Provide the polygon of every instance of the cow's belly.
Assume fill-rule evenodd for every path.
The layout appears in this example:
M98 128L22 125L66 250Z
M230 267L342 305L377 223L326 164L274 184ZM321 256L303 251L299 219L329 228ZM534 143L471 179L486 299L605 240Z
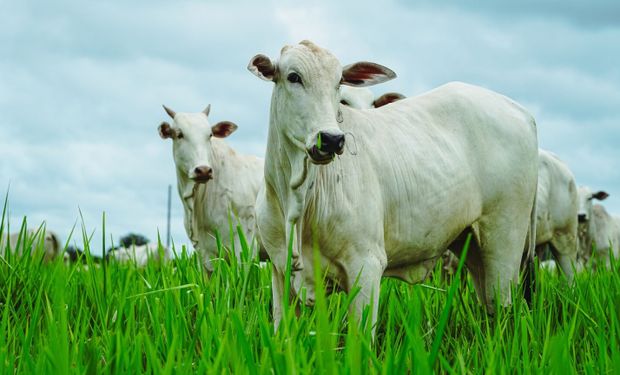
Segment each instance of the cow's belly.
M472 182L461 181L461 183L454 184L454 189L444 186L444 191L436 192L435 199L421 200L407 204L400 203L395 211L386 211L386 217L384 229L384 237L388 268L397 268L424 262L439 257L458 236L480 218L483 204L481 195Z
M552 219L548 211L544 210L546 211L541 212L537 212L536 239L536 245L547 243L551 240L553 236L553 232Z

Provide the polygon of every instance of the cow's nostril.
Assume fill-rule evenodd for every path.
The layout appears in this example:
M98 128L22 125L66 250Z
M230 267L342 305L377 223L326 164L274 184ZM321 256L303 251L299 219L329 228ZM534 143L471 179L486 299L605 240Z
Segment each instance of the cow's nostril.
M197 180L204 181L210 179L212 179L212 168L205 166L194 167L194 171L195 179Z
M582 223L586 221L586 215L584 214L578 214L578 222Z
M344 134L332 134L325 132L320 132L319 134L321 141L321 145L320 150L324 152L331 153L336 153L340 154L344 147L345 139Z

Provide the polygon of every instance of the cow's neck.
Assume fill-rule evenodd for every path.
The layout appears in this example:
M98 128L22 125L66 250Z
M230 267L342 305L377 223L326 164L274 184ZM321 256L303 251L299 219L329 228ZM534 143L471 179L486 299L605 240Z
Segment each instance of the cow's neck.
M272 105L265 165L265 182L274 192L283 211L285 227L285 244L293 243L291 256L300 261L295 267L302 267L300 254L302 245L301 241L302 225L309 182L313 177L312 165L310 166L303 142L292 135L289 131L290 127L285 123L279 122L277 112Z
M292 127L288 124L280 121L277 110L272 107L265 164L265 180L275 191L280 201L281 207L286 208L290 206L291 200L297 201L296 203L301 205L299 209L303 207L302 201L307 189L309 177L308 172L310 168L303 141L294 136L290 131Z
M213 172L213 179L207 183L196 183L188 177L186 172L177 168L177 186L180 197L184 207L187 234L195 248L198 244L197 229L209 219L206 214L208 213L207 206L213 203L208 200L218 199L208 192L217 190L219 185L226 184L225 178L227 174L224 172L225 164L222 160L229 148L224 142L217 141L212 143L210 159L212 164Z

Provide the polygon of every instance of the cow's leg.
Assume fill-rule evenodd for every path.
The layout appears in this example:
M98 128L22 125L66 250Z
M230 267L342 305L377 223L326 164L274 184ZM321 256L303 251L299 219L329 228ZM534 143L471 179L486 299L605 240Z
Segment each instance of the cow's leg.
M235 229L234 234L234 242L233 240L234 246L234 256L236 257L238 264L240 264L242 259L241 255L242 253L242 249L241 242L239 236L239 234Z
M484 292L487 309L490 314L495 314L495 300L497 295L500 306L508 306L511 302L511 284L518 285L519 272L529 226L529 207L528 212L513 216L504 214L488 216L480 220L480 239L484 280ZM518 207L511 210L504 208L505 212L519 213ZM527 220L518 220L517 217L527 217Z
M476 293L482 303L486 303L486 298L484 280L484 270L479 243L477 225L478 224L474 224L475 229L471 228L463 232L450 246L450 248L459 260L466 242L467 235L471 232L472 236L469 245L465 265L471 276Z
M347 275L347 292L351 292L356 287L360 289L350 307L350 316L358 321L363 316L363 312L366 307L370 305L372 332L373 338L375 333L379 303L380 287L381 279L387 263L386 259L379 259L374 255L369 255L365 257L360 257L353 263L349 265L346 271Z
M260 237L264 247L272 263L272 310L274 322L274 329L277 330L282 318L283 311L284 285L284 271L286 270L287 252L287 248L285 244L284 225L283 217L275 196L270 188L266 186L265 191L258 194L256 208L257 225Z
M575 236L568 233L558 233L552 240L551 250L554 256L566 277L569 282L572 282L574 277L574 272L578 266L576 258L577 252L577 242Z
M278 332L277 331L282 319L283 315L284 283L285 279L283 273L277 270L277 269L274 265L272 268L272 312L274 323L274 331Z

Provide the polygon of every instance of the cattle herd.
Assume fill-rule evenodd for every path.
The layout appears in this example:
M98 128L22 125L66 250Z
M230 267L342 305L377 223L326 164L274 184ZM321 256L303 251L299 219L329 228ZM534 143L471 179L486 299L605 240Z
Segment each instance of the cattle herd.
M334 286L346 292L359 288L350 311L355 317L368 305L374 322L377 318L380 281L385 275L416 284L424 280L442 255L448 265L450 257L460 256L467 237L471 238L465 262L480 300L492 314L497 302L504 306L511 302L511 285L519 282L520 271L530 268L535 254L541 259L550 254L570 282L575 272L594 267L609 267L611 256L617 257L620 244L620 218L612 216L592 200L604 200L609 194L577 186L573 172L554 154L538 148L536 123L531 115L516 102L492 91L463 83L450 83L410 99L393 92L375 98L366 87L396 78L394 71L375 63L359 62L342 67L333 54L307 40L296 45L284 47L277 61L260 54L249 60L248 71L273 85L265 159L239 154L223 141L238 128L228 120L209 125L210 106L198 113L180 113L163 106L172 123L162 122L157 129L161 138L171 140L177 177L178 192L184 208L184 227L206 270L213 270L211 259L218 256L218 241L240 257L240 232L254 243L252 248L272 261L273 318L277 327L282 315L283 299L300 295L309 306L314 303L314 268L318 265ZM58 238L48 231L42 239L47 259L60 253ZM134 261L140 245L145 247L140 263L145 263L153 248L136 244L132 251ZM6 235L0 248L0 256L16 238ZM291 272L289 289L284 286L287 272Z

